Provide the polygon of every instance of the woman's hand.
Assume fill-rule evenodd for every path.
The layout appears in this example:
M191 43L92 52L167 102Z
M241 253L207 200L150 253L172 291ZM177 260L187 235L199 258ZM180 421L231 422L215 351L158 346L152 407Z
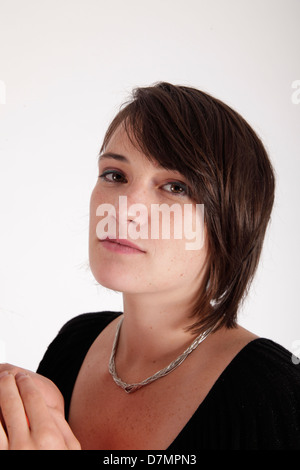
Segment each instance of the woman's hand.
M28 449L35 450L79 450L80 446L64 417L64 410L63 397L55 385L49 380L35 373L3 363L0 367L0 407L1 411L0 422L0 450L23 450Z

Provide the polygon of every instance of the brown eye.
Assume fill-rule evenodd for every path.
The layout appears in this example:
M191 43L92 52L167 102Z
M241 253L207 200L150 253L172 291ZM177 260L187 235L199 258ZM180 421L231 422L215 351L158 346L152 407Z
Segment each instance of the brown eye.
M99 177L101 179L105 181L113 183L126 182L126 179L123 174L117 171L113 170L109 170L102 173Z
M162 187L168 187L167 191L173 193L171 194L180 195L187 195L188 192L185 184L177 182L171 182L166 184Z

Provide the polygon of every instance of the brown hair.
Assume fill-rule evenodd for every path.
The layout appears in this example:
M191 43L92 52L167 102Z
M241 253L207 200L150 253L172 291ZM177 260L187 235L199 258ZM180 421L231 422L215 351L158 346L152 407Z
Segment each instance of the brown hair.
M103 151L114 132L120 124L124 125L128 135L132 141L149 159L154 160L164 167L181 172L190 183L192 198L198 203L204 204L205 223L208 237L209 253L204 281L200 287L191 312L194 322L190 328L195 332L200 333L211 327L235 327L238 307L247 294L258 264L274 200L275 179L272 166L262 142L246 121L236 112L221 101L195 88L161 82L149 87L137 88L133 91L131 100L123 105L107 130L101 150Z

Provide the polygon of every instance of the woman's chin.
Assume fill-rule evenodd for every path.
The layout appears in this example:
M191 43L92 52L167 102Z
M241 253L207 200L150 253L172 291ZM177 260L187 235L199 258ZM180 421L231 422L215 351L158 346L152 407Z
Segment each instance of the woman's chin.
M129 292L133 293L136 292L137 286L129 282L128 276L127 274L126 279L122 279L122 277L118 275L113 275L109 276L107 272L105 273L93 273L95 279L98 284L105 288L122 293Z

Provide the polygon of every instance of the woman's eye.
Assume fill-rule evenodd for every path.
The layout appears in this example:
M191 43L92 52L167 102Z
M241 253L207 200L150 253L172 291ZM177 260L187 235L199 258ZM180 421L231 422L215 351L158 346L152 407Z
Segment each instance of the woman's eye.
M186 185L182 183L176 182L171 182L166 184L162 187L166 188L166 187L168 188L167 191L172 193L173 194L180 195L184 196L188 194L188 189Z
M123 174L117 171L110 170L102 173L99 177L101 179L108 182L117 183L126 181L126 179Z

